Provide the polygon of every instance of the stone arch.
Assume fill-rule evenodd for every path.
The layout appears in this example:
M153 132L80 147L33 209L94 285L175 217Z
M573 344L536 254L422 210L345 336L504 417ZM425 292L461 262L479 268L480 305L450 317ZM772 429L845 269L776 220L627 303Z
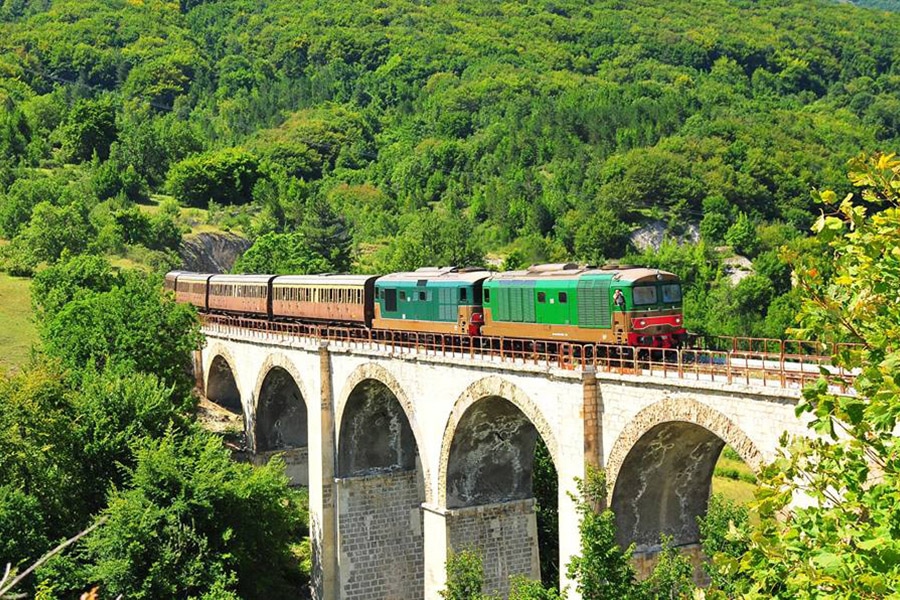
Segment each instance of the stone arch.
M266 357L260 369L251 399L247 403L248 409L246 432L249 448L253 451L249 459L256 464L263 464L276 454L284 460L286 474L294 485L309 486L309 467L308 446L309 414L306 389L299 371L293 362L283 354L273 353Z
M342 388L337 407L335 429L338 434L338 468L340 473L343 467L349 467L346 463L342 464L342 448L347 448L348 440L343 438L350 433L345 430L348 414L348 405L360 386L368 387L370 391L375 391L380 387L391 393L402 411L409 429L409 437L399 431L401 446L397 448L400 455L395 456L401 468L411 468L410 460L415 460L414 452L417 452L423 480L427 483L430 479L430 469L427 463L426 453L421 450L423 437L416 416L416 412L413 404L395 377L384 367L375 363L366 363L356 368L347 379ZM371 461L380 464L385 457L368 456L368 458L360 457L361 461ZM425 502L431 502L430 487L425 485ZM391 415L390 419L394 427L401 426L395 415ZM404 447L408 449L414 448L413 453L403 451ZM363 462L356 465L363 470ZM374 464L373 469L378 470L378 464Z
M220 344L210 347L209 352L212 357L206 375L206 379L204 387L207 399L237 414L243 414L242 400L238 380L238 373L236 369L236 362L229 350Z
M253 418L251 427L252 447L260 452L268 452L291 448L304 447L308 445L308 411L307 396L302 377L292 361L280 353L268 355L261 368L254 390Z
M341 579L348 598L360 598L375 595L386 598L421 598L424 594L424 560L425 552L423 503L426 499L424 452L420 452L420 437L413 406L397 381L383 366L367 362L355 369L343 386L335 420L337 434L336 497L338 534L337 549L341 566Z
M675 545L687 545L700 541L696 517L705 513L710 492L712 472L725 444L729 444L756 473L764 460L758 448L736 424L722 413L689 397L669 397L641 410L622 431L614 445L607 464L610 504L616 516L619 544L637 543L639 552L656 547L661 533L673 536Z
M534 429L534 433L541 436L555 465L559 465L559 453L557 439L539 407L516 385L498 376L488 376L469 385L455 403L446 426L442 442L438 478L438 496L441 502L447 505L459 503L462 499L457 497L452 502L448 502L448 481L459 475L451 475L451 457L457 450L454 446L461 428L474 423L473 419L490 418L492 415L485 414L479 417L469 410L486 399L494 403L493 414L509 429L508 434L516 437L519 441L526 442L530 434L515 423L515 412L521 413ZM530 461L534 456L523 456L525 463L523 467L530 478L531 467ZM515 496L522 491L516 486ZM472 497L469 502L476 501Z

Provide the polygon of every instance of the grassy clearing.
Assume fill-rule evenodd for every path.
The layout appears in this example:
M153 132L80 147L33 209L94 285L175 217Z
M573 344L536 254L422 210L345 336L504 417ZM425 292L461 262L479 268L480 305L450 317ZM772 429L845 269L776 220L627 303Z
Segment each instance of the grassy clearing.
M206 209L193 207L186 207L180 206L175 220L183 229L185 235L195 235L199 233L224 233L230 231L234 226L225 226L218 222L211 223L210 211ZM159 214L162 202L174 201L174 197L161 194L152 194L148 202L137 205L139 210L145 214L151 216ZM227 222L227 218L219 214L212 217L214 221L223 219Z
M38 340L32 317L30 295L30 279L11 277L5 274L0 274L0 372L15 370L21 367L29 357L32 345Z
M753 499L753 493L755 488L754 475L749 467L729 445L725 447L716 465L712 485L712 492L721 494L733 501L740 504L745 504Z
M738 504L746 504L753 499L754 495L755 485L744 481L721 477L713 477L712 488L712 492L722 495Z

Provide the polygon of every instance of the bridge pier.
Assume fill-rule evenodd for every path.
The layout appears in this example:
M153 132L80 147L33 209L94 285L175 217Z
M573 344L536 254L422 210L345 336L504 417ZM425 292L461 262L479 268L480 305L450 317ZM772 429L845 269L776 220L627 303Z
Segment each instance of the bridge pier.
M483 558L485 593L507 597L510 586L510 576L522 575L530 579L541 580L535 503L532 498L488 505L470 506L450 510L447 514L450 547L453 553L476 548Z
M474 549L482 558L484 573L484 593L507 597L510 585L510 576L521 575L531 579L541 580L535 505L533 498L486 505L480 505L449 509L424 506L425 578L424 599L429 600L441 600L440 592L446 588L446 561L452 554Z
M331 357L326 342L322 342L318 350L319 366L320 401L315 410L310 410L309 478L311 483L309 492L310 536L313 558L313 569L311 585L313 600L337 600L341 597L338 583L337 540L335 505L335 443Z
M348 600L377 600L389 598L419 598L423 596L424 571L423 528L420 491L415 470L396 472L337 480L339 536L339 560L341 597Z

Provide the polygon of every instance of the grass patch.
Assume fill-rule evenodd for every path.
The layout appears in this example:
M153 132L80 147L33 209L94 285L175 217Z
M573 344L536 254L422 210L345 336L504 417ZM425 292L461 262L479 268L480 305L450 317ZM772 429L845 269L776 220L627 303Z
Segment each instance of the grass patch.
M738 504L745 505L754 499L754 495L755 485L742 480L738 480L722 477L714 476L712 482L712 493L720 494Z
M719 458L714 470L712 485L712 492L721 494L733 501L741 504L745 504L753 499L756 478L751 469L730 446L726 446Z
M14 277L0 273L0 371L4 372L20 368L29 358L32 345L37 342L37 334L32 318L30 294L30 279Z

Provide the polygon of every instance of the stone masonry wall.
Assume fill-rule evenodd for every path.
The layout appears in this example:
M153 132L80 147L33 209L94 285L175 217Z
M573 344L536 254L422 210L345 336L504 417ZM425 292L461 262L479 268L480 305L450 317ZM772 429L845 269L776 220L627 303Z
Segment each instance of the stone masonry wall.
M252 464L259 465L266 464L270 458L277 455L281 456L285 463L285 474L290 478L290 485L309 487L309 456L308 447L299 447L265 452L260 452L252 456L251 460Z
M485 580L485 592L506 597L509 590L509 576L521 574L534 579L540 579L536 517L533 499L521 501L449 510L447 518L451 551L456 552L471 549L482 552Z
M424 597L424 561L422 515L420 494L416 471L403 471L386 474L338 480L340 590L342 599L401 600Z

